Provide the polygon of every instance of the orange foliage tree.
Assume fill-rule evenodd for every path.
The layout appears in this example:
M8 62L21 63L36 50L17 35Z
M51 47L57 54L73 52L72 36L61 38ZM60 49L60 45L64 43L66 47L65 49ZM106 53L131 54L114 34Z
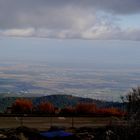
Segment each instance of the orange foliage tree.
M75 108L73 107L66 107L62 109L61 108L60 114L69 115L74 115L75 113Z
M51 114L55 112L55 108L53 104L49 102L42 102L38 105L37 109L38 107L38 112L43 113L47 113Z
M15 113L31 113L33 108L33 105L31 100L25 99L16 99L16 100L12 105L12 112Z
M116 116L120 117L126 114L125 112L119 109L114 107L106 108L99 108L95 105L97 104L91 103L80 103L77 105L76 106L75 110L78 116L79 113L79 115L83 114L81 115L88 115L103 116Z
M97 108L95 104L91 103L80 103L76 105L76 113L79 114L92 114L96 113Z
M126 114L124 113L126 112L124 112L117 108L112 107L108 108L104 108L98 109L97 113L98 111L98 114L105 116L116 116L120 117Z

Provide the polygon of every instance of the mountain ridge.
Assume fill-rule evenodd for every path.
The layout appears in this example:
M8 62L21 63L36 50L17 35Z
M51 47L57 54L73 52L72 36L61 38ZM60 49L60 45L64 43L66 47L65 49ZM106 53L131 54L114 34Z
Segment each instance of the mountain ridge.
M108 108L109 107L113 107L122 108L122 103L116 102L112 102L100 100L88 98L80 97L69 95L62 95L57 94L53 95L50 95L38 97L0 97L0 112L4 112L6 109L8 107L12 105L12 102L13 104L15 100L20 98L24 99L28 99L32 101L34 105L36 105L44 101L51 102L55 106L59 108L63 108L69 106L74 106L79 103L93 103L97 105L99 107L104 107Z

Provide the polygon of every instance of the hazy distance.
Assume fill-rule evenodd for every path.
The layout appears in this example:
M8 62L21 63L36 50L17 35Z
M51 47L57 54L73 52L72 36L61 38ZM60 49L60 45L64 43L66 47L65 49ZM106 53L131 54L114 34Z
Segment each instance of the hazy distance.
M140 48L140 42L132 41L108 41L102 40L96 41L92 40L77 40L75 39L71 40L67 39L63 40L57 39L25 38L4 38L4 37L0 39L0 56L1 80L3 83L3 78L6 78L3 75L5 68L11 65L12 71L9 69L6 76L10 78L15 81L15 79L21 81L21 85L17 88L15 84L11 82L9 86L13 86L9 91L4 89L8 84L1 86L2 91L14 92L20 92L21 89L25 92L38 91L48 94L70 94L85 97L98 98L111 100L119 100L119 97L125 93L129 90L134 86L138 86L140 82L140 54L139 56ZM14 66L17 67L17 64L22 65L28 65L30 66L24 70L18 69L13 69ZM23 75L25 71L26 73L25 77L31 76L27 83ZM37 77L31 73L37 72L38 77ZM46 83L41 84L42 80L45 80ZM45 69L39 68L45 65ZM14 74L13 78L11 78L11 73ZM22 84L24 84L25 88L22 88ZM30 64L33 65L31 70ZM28 86L28 85L31 80L30 86ZM20 71L23 73L20 75ZM38 87L34 87L35 84ZM8 82L8 79L5 80ZM19 75L19 77L16 76Z
M110 68L115 67L119 68L124 67L124 68L130 66L139 67L140 65L140 54L139 56L140 48L140 42L132 41L106 41L98 40L100 41L82 40L68 40L46 39L37 39L31 38L33 39L19 38L1 38L0 43L0 59L4 61L10 60L11 61L23 61L28 62L33 61L37 63L40 62L54 63L56 64L58 63L63 64L72 64L77 66L79 65L83 67L85 67L88 65L93 68L97 66Z

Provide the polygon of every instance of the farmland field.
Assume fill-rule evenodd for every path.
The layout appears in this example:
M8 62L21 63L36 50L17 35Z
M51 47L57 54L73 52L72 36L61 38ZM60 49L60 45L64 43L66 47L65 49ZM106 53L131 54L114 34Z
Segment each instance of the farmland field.
M72 67L65 65L60 66L52 65L48 65L47 63L33 64L35 63L30 64L26 64L14 63L7 62L7 65L2 65L2 62L0 62L0 97L4 96L22 96L26 97L33 96L31 97L37 96L52 95L57 94L61 94L71 95L95 99L107 100L112 101L120 101L120 96L125 95L128 91L128 90L137 85L140 81L139 74L140 76L139 68L133 68L115 69L111 68L107 69L87 67L82 68L78 66L76 67Z

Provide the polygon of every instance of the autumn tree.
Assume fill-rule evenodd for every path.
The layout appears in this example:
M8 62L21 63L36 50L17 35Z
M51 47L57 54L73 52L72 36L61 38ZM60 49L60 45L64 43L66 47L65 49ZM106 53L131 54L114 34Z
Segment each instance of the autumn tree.
M126 113L121 110L117 108L112 107L108 108L99 108L95 105L97 104L89 103L80 103L76 106L76 110L75 108L77 114L82 115L95 115L99 116L97 115L102 116L116 116L120 117L124 115Z
M75 108L73 107L64 107L66 108L62 108L60 112L60 114L67 115L74 115L75 113Z
M128 113L128 117L132 119L136 119L140 120L140 87L136 87L138 88L132 88L132 90L124 97L122 97L122 99L124 103L125 104L126 104L127 111Z
M114 107L109 107L111 108L101 108L97 110L97 114L105 116L114 116L121 117L126 114L125 113L125 112L119 109Z
M15 113L31 113L33 108L33 105L31 100L25 99L16 99L14 103L12 105L12 112Z
M49 102L42 102L38 105L37 109L38 107L38 112L42 113L46 113L51 114L55 112L55 108L53 104Z
M80 103L76 105L76 113L79 114L92 114L96 113L97 108L95 104L91 103Z

